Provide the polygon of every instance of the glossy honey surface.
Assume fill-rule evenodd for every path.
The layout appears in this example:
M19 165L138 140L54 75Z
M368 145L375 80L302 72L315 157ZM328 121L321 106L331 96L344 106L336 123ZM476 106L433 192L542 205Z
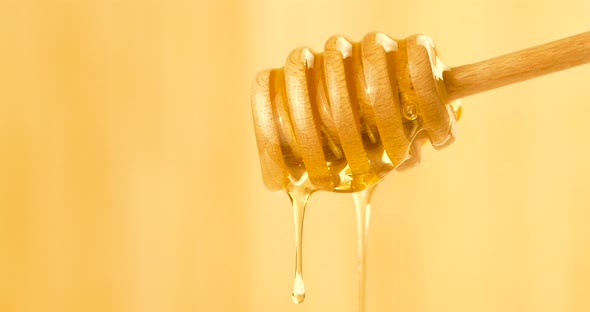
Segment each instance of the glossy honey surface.
M358 43L341 36L334 36L327 40L323 53L316 53L305 47L292 50L284 67L259 73L252 86L252 111L263 178L270 190L288 189L291 183L299 183L303 179L309 179L314 190L341 192L354 192L376 185L390 170L411 168L420 162L420 148L429 139L435 147L442 148L455 140L455 113L444 97L431 102L423 97L415 84L418 54L413 52L419 49L427 59L422 64L434 91L439 84L441 97L445 94L441 71L447 69L438 58L431 39L422 35L396 41L383 33L369 33ZM408 44L416 49L406 48Z

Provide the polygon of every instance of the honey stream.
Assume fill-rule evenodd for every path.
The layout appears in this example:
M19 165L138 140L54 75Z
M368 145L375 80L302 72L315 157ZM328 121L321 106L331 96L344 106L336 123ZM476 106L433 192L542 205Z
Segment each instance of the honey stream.
M369 227L371 210L371 206L370 202L375 186L366 189L352 194L355 204L356 210L357 232L357 242L358 264L358 312L365 312L366 308L366 259Z
M293 210L295 234L296 257L295 276L292 297L293 302L297 304L301 303L305 298L305 290L302 271L302 245L303 225L306 206L310 196L313 191L310 186L309 179L304 179L302 184L291 184L287 192L291 200Z
M287 192L291 200L292 204L294 220L295 234L296 260L293 290L291 296L294 303L298 304L303 302L305 298L305 289L302 268L302 248L303 228L305 212L309 198L313 192L311 185L306 178L301 184L291 184ZM375 187L375 185L358 192L352 193L356 209L357 232L358 276L358 312L365 312L366 300L366 252L371 209L370 201Z

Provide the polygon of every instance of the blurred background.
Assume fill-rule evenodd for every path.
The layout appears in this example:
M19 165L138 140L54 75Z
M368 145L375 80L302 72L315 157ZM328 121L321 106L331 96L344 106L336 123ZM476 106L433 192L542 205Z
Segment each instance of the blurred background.
M450 67L465 64L590 30L590 1L489 0L418 1L252 0L188 1L110 0L0 0L0 312L43 311L357 311L355 215L351 196L319 192L310 198L304 232L304 271L307 300L297 307L290 300L294 265L293 215L286 194L267 192L262 183L250 112L249 87L258 70L282 66L290 50L304 44L320 52L326 39L337 33L358 41L368 31L379 30L399 39L418 32L432 37L444 62ZM440 152L425 145L422 166L406 172L390 174L375 192L368 248L367 311L590 311L590 200L589 193L590 69L587 65L465 99L457 142Z

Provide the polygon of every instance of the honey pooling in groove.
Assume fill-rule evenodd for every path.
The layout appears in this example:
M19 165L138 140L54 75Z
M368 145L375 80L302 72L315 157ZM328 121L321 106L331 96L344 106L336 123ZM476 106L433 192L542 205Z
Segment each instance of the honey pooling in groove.
M286 190L293 204L296 248L296 268L292 300L299 304L305 297L302 267L302 237L305 208L312 192L319 191L354 193L357 209L357 218L366 220L359 223L359 266L364 267L365 236L368 230L368 217L364 211L358 210L360 203L369 208L369 198L374 188L389 172L413 167L420 162L420 148L429 140L436 149L449 145L455 137L456 109L451 105L427 102L421 87L413 84L417 75L424 75L408 64L410 49L415 53L421 53L429 62L429 79L437 86L436 92L444 97L444 90L440 88L445 67L437 57L431 40L424 36L414 36L401 40L395 40L382 33L369 33L359 42L353 42L341 36L332 37L326 43L323 53L316 53L308 48L299 48L290 53L284 67L260 72L254 83L252 93L252 109L264 183L271 190ZM359 272L359 297L364 299L364 272L362 268Z

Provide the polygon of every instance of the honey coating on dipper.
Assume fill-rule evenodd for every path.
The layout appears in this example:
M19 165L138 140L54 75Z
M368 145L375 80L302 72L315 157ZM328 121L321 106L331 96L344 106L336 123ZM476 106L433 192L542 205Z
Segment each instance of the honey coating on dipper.
M359 279L359 312L363 312L365 304L365 260L370 211L370 198L377 184L392 170L402 170L419 164L421 146L429 140L435 148L441 148L451 143L455 135L455 121L460 112L447 103L442 73L446 68L437 57L431 40L423 35L396 41L381 33L370 33L360 42L352 42L340 35L327 40L323 53L316 53L308 48L295 49L288 57L284 68L263 71L256 77L252 92L252 109L264 183L271 190L286 190L292 203L295 231L296 263L292 300L300 304L305 298L302 264L303 221L308 200L312 193L318 190L353 193L356 208Z
M295 49L288 57L284 68L269 70L259 73L252 88L252 109L264 183L271 190L289 189L289 185L308 178L312 189L336 192L358 192L376 184L390 171L406 169L420 163L420 147L429 139L435 148L444 147L454 140L455 115L450 105L446 105L442 73L446 67L437 59L431 39L424 36L415 36L402 40L394 40L382 33L369 33L358 43L339 36L332 37L326 43L324 53L316 53L308 48ZM416 85L416 81L435 85L436 94L427 94ZM414 54L423 56L428 60L427 69L411 62Z

